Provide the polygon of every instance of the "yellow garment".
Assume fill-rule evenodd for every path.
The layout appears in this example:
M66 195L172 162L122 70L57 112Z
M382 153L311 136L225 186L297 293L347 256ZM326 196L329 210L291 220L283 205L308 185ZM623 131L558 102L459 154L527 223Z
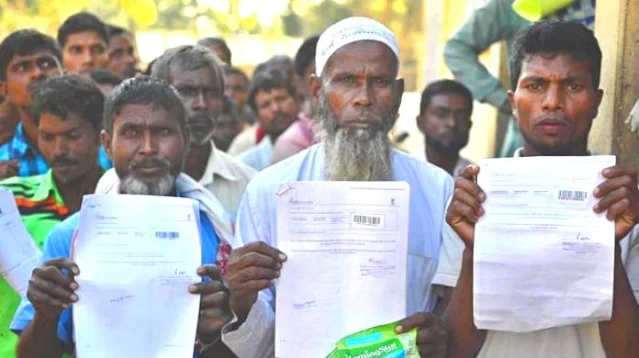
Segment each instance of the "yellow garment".
M512 6L514 11L523 18L529 21L534 22L538 21L544 17L562 9L574 3L577 0L515 0Z

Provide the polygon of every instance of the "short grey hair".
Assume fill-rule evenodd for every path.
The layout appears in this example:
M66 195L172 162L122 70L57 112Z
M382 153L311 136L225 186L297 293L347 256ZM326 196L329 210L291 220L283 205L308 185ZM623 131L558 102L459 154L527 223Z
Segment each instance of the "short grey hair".
M224 87L224 74L222 62L208 49L200 45L186 45L170 49L164 52L161 56L157 58L153 64L151 72L151 77L161 79L171 84L171 70L174 65L183 70L196 70L205 67L210 68L218 80L218 84L223 91Z

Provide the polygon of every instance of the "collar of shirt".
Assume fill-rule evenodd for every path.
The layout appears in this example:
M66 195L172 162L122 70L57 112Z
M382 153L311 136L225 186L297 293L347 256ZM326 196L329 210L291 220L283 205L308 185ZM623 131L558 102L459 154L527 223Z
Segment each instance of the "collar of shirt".
M454 175L458 175L465 167L473 163L460 155L454 169ZM428 162L428 160L425 146L421 146L418 150L411 153L411 156L419 160L424 162Z
M524 148L522 147L520 148L519 148L514 152L513 157L517 158L518 157L524 157L523 152ZM593 155L597 155L590 150L587 150L587 154L585 154L589 156Z
M216 175L221 177L229 181L234 181L241 180L231 171L226 162L219 160L219 148L218 150L211 140L211 152L203 175L199 182L203 186L207 187L213 184L215 179Z
M40 201L45 200L52 195L58 205L64 205L64 200L59 191L55 182L53 173L51 168L46 173L42 175L42 179L32 198L33 200Z

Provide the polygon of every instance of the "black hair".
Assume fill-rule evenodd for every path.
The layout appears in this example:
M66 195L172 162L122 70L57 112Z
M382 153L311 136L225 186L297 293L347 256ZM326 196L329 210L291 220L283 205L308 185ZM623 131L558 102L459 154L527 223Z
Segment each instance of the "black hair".
M198 45L184 45L166 51L159 57L155 60L151 70L151 76L169 82L171 78L171 71L173 66L177 66L177 68L188 71L195 70L205 67L211 69L218 80L218 86L222 91L224 88L224 75L221 61L205 47Z
M211 37L200 39L197 43L198 45L202 45L206 47L216 47L221 49L224 55L224 56L228 58L228 65L232 65L232 54L230 49L224 39L221 38Z
M187 127L186 110L178 93L171 85L159 79L143 76L125 80L118 86L107 96L104 108L104 114L103 118L105 130L111 135L113 135L113 120L126 105L133 105L138 104L147 105L151 105L155 108L159 108L171 113L178 121L184 131Z
M421 115L425 113L433 97L437 95L451 93L459 94L467 98L471 113L473 108L473 98L469 89L461 83L453 80L445 79L444 80L440 80L430 83L423 91L421 95L420 108L419 114Z
M101 85L105 85L118 86L123 80L123 78L111 71L104 69L94 69L89 74L90 78L98 84Z
M33 29L26 29L13 32L3 40L0 46L0 81L6 81L7 67L15 55L25 56L34 54L41 51L48 51L56 57L61 64L62 60L62 53L60 48L54 39Z
M295 65L295 70L299 76L303 76L306 69L315 62L316 49L319 38L319 36L314 36L305 40L300 47L297 52L294 59Z
M49 113L59 117L65 121L70 114L75 114L89 122L98 135L102 127L102 114L104 107L105 97L95 83L90 79L76 75L64 75L49 78L38 84L35 88L33 93L32 120L38 125L41 113Z
M116 25L108 24L106 26L109 37L109 39L119 35L131 35L133 34L129 31L123 28Z
M109 40L109 36L106 25L96 16L87 12L80 12L69 17L65 20L58 30L57 39L60 46L64 47L68 36L75 33L93 31L99 34L108 46Z
M254 77L249 88L248 97L247 102L254 112L257 113L258 109L255 100L258 93L263 91L266 92L271 92L272 90L281 88L286 89L289 94L295 99L296 92L292 84L281 76L274 74L269 75L265 74L261 74L255 77Z
M223 68L225 76L227 77L233 75L238 75L242 77L245 81L247 85L248 86L250 82L248 77L247 74L238 68L230 66L224 66Z
M594 89L599 87L600 79L602 54L597 40L593 32L583 25L575 22L542 21L532 25L520 33L515 40L510 60L511 82L512 89L515 90L521 74L522 63L527 56L538 54L567 54L578 60L588 62L590 69Z

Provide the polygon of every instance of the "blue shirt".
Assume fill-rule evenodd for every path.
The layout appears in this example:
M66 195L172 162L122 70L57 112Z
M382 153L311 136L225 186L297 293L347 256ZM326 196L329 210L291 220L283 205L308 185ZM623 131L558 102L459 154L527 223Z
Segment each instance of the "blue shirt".
M453 180L446 172L431 164L422 162L397 150L392 150L393 180L408 182L410 187L408 255L407 266L407 315L420 311L432 312L436 301L431 289L431 282L437 268L447 203L453 189ZM255 241L262 240L273 247L277 247L276 216L275 194L278 183L294 181L324 181L324 155L323 144L318 144L259 173L250 183L244 196L238 212L237 236L243 244ZM273 308L274 291L262 292Z
M79 223L79 213L76 213L54 227L47 238L40 263L60 257L70 258L71 241L74 233ZM201 211L199 216L200 222L202 253L202 264L215 264L216 260L217 248L219 244L219 240L215 232L214 227L206 214ZM19 307L11 324L11 330L19 334L23 331L33 318L35 313L33 306L25 296ZM73 343L72 306L62 312L58 324L58 337L70 351Z
M49 169L49 165L43 155L38 151L36 147L31 144L26 137L22 123L18 123L14 136L12 140L0 146L0 161L18 160L20 164L17 175L21 177L40 175L46 173ZM104 149L101 146L98 157L98 163L103 170L107 170L111 168L111 163Z
M273 144L269 136L265 136L260 143L237 156L237 159L256 170L256 171L260 171L266 168L272 164L273 160Z

